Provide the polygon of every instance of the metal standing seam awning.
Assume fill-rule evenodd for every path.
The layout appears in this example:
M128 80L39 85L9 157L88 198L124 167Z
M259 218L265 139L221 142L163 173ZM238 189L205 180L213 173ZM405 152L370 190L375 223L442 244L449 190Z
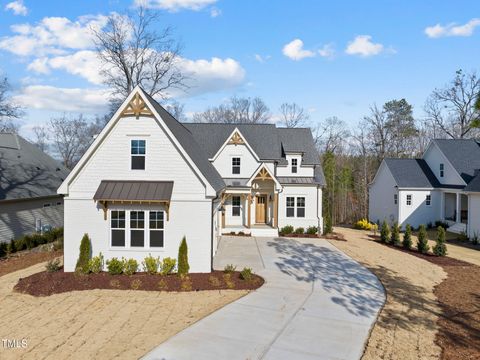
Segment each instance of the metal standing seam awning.
M108 204L118 203L123 204L153 204L160 203L165 205L167 214L167 222L169 218L169 210L174 181L132 181L102 180L93 198L96 201L103 206L105 221L107 217Z

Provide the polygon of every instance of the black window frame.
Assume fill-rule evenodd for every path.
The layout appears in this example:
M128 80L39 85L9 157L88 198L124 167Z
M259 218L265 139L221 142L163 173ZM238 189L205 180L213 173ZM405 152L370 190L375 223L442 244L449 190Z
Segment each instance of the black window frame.
M130 143L131 165L131 170L145 170L146 164L146 140L142 139L132 139Z
M411 206L412 205L413 195L411 194L407 194L406 197L406 204L407 206Z
M398 194L394 194L394 205L398 205Z
M241 215L241 197L239 196L232 196L232 216L236 217ZM237 200L238 198L238 202Z
M126 243L126 210L110 210L110 246L113 247L119 247L117 248L125 247ZM117 245L113 243L116 239L116 234L123 234L123 245Z
M295 197L291 196L293 197L286 197L286 217L289 218L294 218L295 216Z
M241 158L239 157L232 157L232 174L235 175L239 175L241 172Z
M298 159L294 158L293 158L291 160L291 172L293 173L297 173L298 169Z
M129 228L130 232L130 248L145 248L145 210L130 210ZM141 239L141 245L139 244ZM141 237L140 235L141 232Z
M444 176L444 163L440 163L439 168L440 177L443 178Z
M297 197L296 200L296 212L297 218L305 218L305 214L306 208L305 204L306 202L306 198L302 196L303 197Z
M164 248L165 219L165 212L162 210L150 210L148 219L149 223L149 244L150 248ZM154 240L159 240L157 244L152 245L152 239L152 235L159 236L159 238Z
M425 201L426 205L427 206L431 206L431 196L432 195L428 194L427 193Z

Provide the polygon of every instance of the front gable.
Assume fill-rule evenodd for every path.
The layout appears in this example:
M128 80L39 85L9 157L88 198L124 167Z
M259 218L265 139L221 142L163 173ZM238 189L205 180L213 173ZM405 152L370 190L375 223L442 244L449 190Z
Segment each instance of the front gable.
M430 168L438 180L441 184L456 185L466 185L465 181L464 181L460 175L442 151L435 143L435 141L431 141L429 145L424 153L423 158L427 163ZM440 175L440 164L443 164L444 168L444 175L442 178Z

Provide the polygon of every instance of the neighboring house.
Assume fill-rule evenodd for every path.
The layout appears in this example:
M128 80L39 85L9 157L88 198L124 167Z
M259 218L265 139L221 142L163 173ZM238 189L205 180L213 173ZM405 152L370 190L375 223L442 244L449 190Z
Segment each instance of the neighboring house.
M369 212L370 220L376 222L386 220L390 222L397 221L403 227L407 224L417 227L421 224L433 224L437 221L447 222L450 226L449 231L460 233L464 232L470 237L480 234L480 144L474 139L436 139L431 142L424 154L422 159L385 159L381 164L373 181L370 185Z
M24 234L39 231L49 226L54 227L63 226L63 197L57 194L57 189L68 174L68 170L38 148L18 135L9 133L0 133L0 242L7 242Z
M78 256L80 240L85 232L91 237L93 256L101 252L105 258L120 257L134 258L141 262L146 255L176 258L179 244L184 235L187 239L191 272L210 272L212 258L216 250L218 236L225 233L242 232L258 236L277 236L279 227L287 225L298 227L316 226L322 229L322 189L324 178L310 129L281 129L272 125L196 124L181 124L138 86L129 96L99 135L58 190L59 194L65 195L65 271L73 271Z

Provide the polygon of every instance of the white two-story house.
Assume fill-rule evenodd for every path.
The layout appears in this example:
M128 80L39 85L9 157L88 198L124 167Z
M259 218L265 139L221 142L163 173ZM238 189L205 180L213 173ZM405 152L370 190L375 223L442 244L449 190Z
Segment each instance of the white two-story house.
M369 219L374 222L386 220L390 222L396 221L403 227L407 224L417 227L421 224L433 224L437 221L447 222L450 226L449 231L460 233L464 232L470 237L480 235L480 147L478 141L471 139L435 139L429 145L421 159L386 159L382 162L370 187L369 210Z
M90 236L93 256L101 252L106 259L117 257L135 258L140 262L148 255L176 258L181 239L185 236L188 244L191 272L210 272L219 235L241 232L255 236L278 236L278 229L286 225L306 228L313 225L322 231L322 188L325 182L318 155L309 129L292 129L278 128L274 125L189 123L180 123L153 99L137 86L120 107L58 190L64 197L65 216L64 227L65 271L73 271L78 257L81 238L86 233Z

